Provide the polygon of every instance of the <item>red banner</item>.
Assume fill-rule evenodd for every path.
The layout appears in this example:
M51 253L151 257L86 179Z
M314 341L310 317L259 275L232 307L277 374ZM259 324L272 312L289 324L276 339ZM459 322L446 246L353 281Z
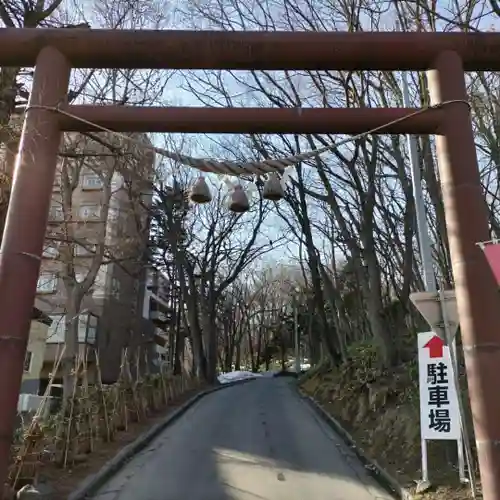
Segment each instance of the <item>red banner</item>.
M494 275L498 284L500 285L500 242L487 242L480 244L480 246L484 252L485 256Z

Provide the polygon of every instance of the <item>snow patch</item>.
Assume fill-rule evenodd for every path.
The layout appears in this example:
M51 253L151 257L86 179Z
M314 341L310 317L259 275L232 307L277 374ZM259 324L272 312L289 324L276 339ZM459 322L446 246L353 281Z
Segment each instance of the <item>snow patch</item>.
M233 371L231 372L223 373L218 376L218 381L222 384L233 382L241 380L245 380L251 378L255 378L263 376L258 373L254 373L247 371Z
M306 371L310 369L311 367L312 366L308 363L302 363L300 366L300 370L302 371ZM287 371L291 372L295 372L296 370L295 364L291 364L287 369Z

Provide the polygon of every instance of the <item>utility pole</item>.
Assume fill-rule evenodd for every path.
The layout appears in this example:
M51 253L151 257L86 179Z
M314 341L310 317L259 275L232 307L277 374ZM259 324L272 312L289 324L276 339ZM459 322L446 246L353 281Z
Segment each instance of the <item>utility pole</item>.
M424 286L426 292L436 292L437 290L434 271L433 267L431 243L429 238L421 179L417 145L415 136L408 134L406 135L410 161L412 186L415 208L419 249L422 263L422 267ZM423 489L430 485L429 479L428 468L427 440L421 439L421 465L422 475L420 484ZM403 104L406 108L411 106L410 101L407 77L405 71L401 72L403 100Z
M408 134L406 135L410 159L412 187L414 196L418 238L422 267L424 281L425 291L430 292L436 292L437 290L432 258L432 249L430 240L428 230L420 169L416 138L412 135ZM403 106L411 106L406 72L402 72Z

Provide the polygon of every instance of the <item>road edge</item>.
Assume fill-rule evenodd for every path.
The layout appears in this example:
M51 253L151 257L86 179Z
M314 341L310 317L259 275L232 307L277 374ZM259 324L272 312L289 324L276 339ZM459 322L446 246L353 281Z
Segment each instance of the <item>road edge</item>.
M390 474L375 461L367 456L360 447L358 447L355 441L348 431L313 398L302 391L297 386L297 390L301 398L305 400L315 411L343 440L348 447L354 452L365 468L385 490L394 495L400 500L413 500L415 497L408 489L404 487Z
M94 494L107 482L127 463L136 455L139 453L163 431L177 420L201 399L210 394L226 388L256 380L256 377L221 384L199 392L178 408L137 438L133 442L126 446L111 459L96 473L86 478L68 498L67 500L85 500L90 498Z

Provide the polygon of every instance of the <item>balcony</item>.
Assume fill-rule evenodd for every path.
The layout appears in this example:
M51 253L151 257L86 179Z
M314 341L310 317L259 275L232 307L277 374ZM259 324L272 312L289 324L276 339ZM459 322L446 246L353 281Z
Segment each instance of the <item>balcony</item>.
M171 295L170 291L171 287L170 281L166 275L155 269L148 269L146 277L146 288L159 298L163 300L168 301Z
M143 317L150 320L159 328L164 330L169 326L175 324L176 319L175 308L177 297L171 283L165 275L154 269L150 269L147 274L146 281L146 287L144 299Z
M161 302L156 299L155 296L150 296L150 300L149 319L158 327L164 329L168 326L175 324L175 310L172 304Z

